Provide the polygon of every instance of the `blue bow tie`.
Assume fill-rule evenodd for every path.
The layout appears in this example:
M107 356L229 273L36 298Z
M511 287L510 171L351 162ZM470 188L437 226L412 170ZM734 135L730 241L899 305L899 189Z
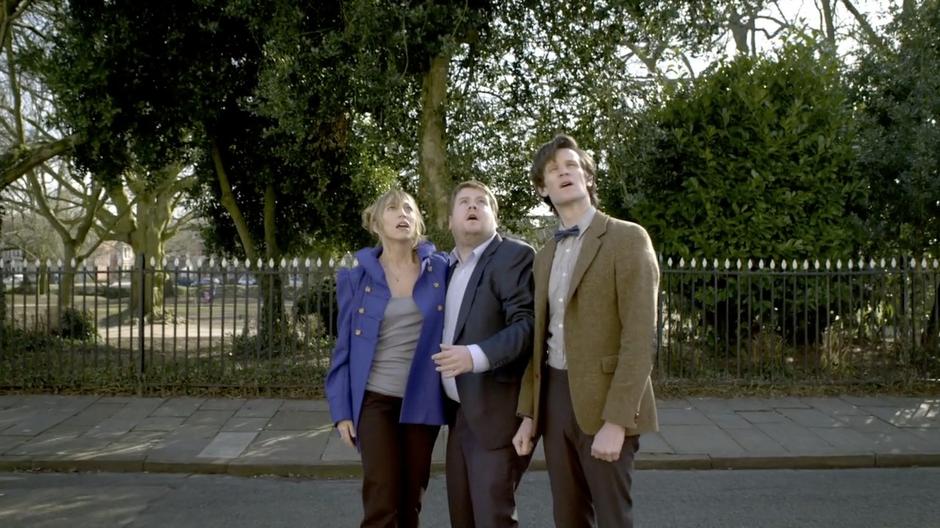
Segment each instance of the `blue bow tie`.
M580 233L580 229L578 225L576 225L566 229L561 229L557 230L554 234L554 239L556 242L561 240L569 236L577 237Z

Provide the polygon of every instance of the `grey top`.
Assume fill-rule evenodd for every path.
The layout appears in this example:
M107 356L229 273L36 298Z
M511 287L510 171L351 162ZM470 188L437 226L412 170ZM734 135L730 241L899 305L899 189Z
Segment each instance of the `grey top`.
M403 397L412 362L421 330L423 318L419 308L411 296L407 297L393 297L389 300L380 328L378 341L366 389L380 394L397 397Z
M579 235L566 237L557 242L549 279L549 323L547 345L547 362L549 366L558 369L567 370L566 350L564 340L564 326L565 306L569 291L571 276L580 253L583 238L594 217L596 210L593 206L576 222L580 229Z

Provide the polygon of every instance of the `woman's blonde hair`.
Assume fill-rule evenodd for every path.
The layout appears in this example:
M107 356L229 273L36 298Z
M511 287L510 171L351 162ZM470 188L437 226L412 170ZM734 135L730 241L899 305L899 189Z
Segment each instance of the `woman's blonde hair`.
M372 233L381 240L383 216L382 212L390 205L398 206L404 203L410 203L414 210L416 222L415 229L415 234L412 245L417 246L419 242L425 240L425 234L426 230L424 221L415 199L408 193L399 189L391 189L380 196L362 212L362 224L363 228Z

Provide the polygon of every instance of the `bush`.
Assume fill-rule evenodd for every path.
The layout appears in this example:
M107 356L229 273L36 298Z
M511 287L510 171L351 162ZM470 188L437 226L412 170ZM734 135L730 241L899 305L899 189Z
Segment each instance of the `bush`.
M96 323L92 314L86 311L82 311L73 307L67 307L61 314L59 322L59 326L55 334L62 338L86 341L93 340L97 333Z

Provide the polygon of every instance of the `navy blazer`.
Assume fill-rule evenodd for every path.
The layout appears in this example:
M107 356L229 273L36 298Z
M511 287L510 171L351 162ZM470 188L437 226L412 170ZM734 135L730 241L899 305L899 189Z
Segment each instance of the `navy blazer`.
M382 266L378 259L382 251L381 246L359 250L356 254L358 266L340 269L337 274L337 294L339 311L337 340L326 382L326 393L333 421L352 420L357 431L364 396L386 307L391 295ZM439 351L443 333L445 295L448 261L446 255L437 251L431 242L421 242L416 250L422 266L413 290L413 297L423 316L422 326L404 394L399 423L441 425L445 423L443 388L431 355Z
M533 280L532 269L535 252L532 247L518 240L497 235L481 256L469 280L459 309L454 338L454 344L478 344L490 363L490 370L480 373L465 373L455 377L462 408L468 424L482 446L488 449L497 449L509 446L520 422L516 410L522 375L532 355L533 309Z

